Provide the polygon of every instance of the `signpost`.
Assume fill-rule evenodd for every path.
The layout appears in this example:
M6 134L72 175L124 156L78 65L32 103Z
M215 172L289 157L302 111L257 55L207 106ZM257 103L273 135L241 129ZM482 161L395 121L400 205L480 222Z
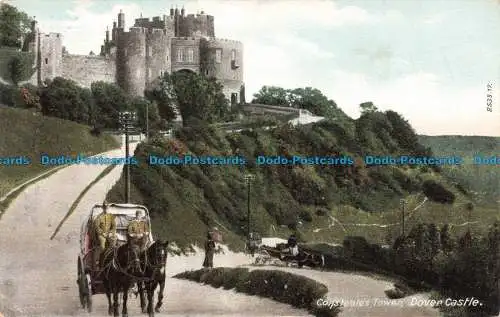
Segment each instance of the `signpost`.
M119 118L121 125L121 127L125 134L125 152L126 150L125 157L127 163L130 155L129 152L129 133L132 132L132 129L137 118L136 113L128 111L124 111L119 114ZM128 203L130 202L130 164L125 163L125 202Z

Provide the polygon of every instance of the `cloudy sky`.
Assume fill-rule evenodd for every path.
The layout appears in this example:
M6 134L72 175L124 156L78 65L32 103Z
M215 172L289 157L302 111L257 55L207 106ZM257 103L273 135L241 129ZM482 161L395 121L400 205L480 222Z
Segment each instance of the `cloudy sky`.
M132 26L133 20L141 15L148 17L167 14L172 5L185 6L187 13L202 11L215 16L216 36L239 40L245 44L244 59L247 100L264 85L274 85L289 88L311 86L319 89L336 102L349 115L355 118L359 116L359 103L372 100L381 110L391 109L403 114L419 133L432 135L447 134L482 135L500 136L500 9L500 0L410 0L280 1L177 1L81 0L77 1L57 0L12 0L8 2L37 17L43 32L63 32L65 45L71 54L87 54L92 50L97 53L103 40L105 27L111 24L121 8L126 15L126 28ZM494 85L493 113L486 110L487 83Z

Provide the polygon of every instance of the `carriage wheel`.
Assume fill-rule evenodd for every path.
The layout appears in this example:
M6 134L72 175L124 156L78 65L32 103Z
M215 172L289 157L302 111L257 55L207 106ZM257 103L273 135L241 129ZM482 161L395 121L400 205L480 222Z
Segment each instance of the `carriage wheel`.
M85 299L87 310L90 314L92 311L92 296L90 286L91 285L90 274L86 274L85 277L86 283L86 287L87 291L85 297Z
M85 302L84 298L83 289L82 284L83 286L82 279L86 277L85 276L83 273L83 269L80 257L78 257L77 264L77 281L79 292L79 297L82 308L85 308Z

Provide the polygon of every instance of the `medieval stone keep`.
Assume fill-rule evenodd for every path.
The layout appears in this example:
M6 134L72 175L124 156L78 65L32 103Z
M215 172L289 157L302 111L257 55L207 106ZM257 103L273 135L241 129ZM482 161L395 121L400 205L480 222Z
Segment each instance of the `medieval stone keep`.
M170 9L170 15L136 19L133 27L126 31L125 24L125 13L119 12L117 21L113 22L112 31L106 30L104 42L99 55L75 55L64 52L62 35L58 33L41 34L35 21L32 27L33 36L30 37L29 50L35 52L37 69L35 81L41 83L46 79L52 79L58 76L73 80L85 87L90 87L92 82L101 81L116 83L130 94L142 96L147 87L165 72L190 71L217 78L223 85L225 94L232 104L244 101L243 66L243 46L241 42L215 37L214 17L205 13L185 15L184 9Z

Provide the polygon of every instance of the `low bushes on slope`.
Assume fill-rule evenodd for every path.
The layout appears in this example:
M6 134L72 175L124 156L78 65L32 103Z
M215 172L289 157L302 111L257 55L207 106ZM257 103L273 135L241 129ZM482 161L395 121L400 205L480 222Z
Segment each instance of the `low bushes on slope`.
M273 270L256 270L250 271L246 268L216 268L211 270L207 269L202 269L194 271L187 271L176 275L175 278L184 279L208 284L216 288L221 287L225 289L234 289L238 292L270 298L280 302L289 304L302 309L307 309L317 316L333 317L338 315L340 311L339 306L327 307L318 305L318 300L322 299L328 292L327 286L309 278L281 271Z

